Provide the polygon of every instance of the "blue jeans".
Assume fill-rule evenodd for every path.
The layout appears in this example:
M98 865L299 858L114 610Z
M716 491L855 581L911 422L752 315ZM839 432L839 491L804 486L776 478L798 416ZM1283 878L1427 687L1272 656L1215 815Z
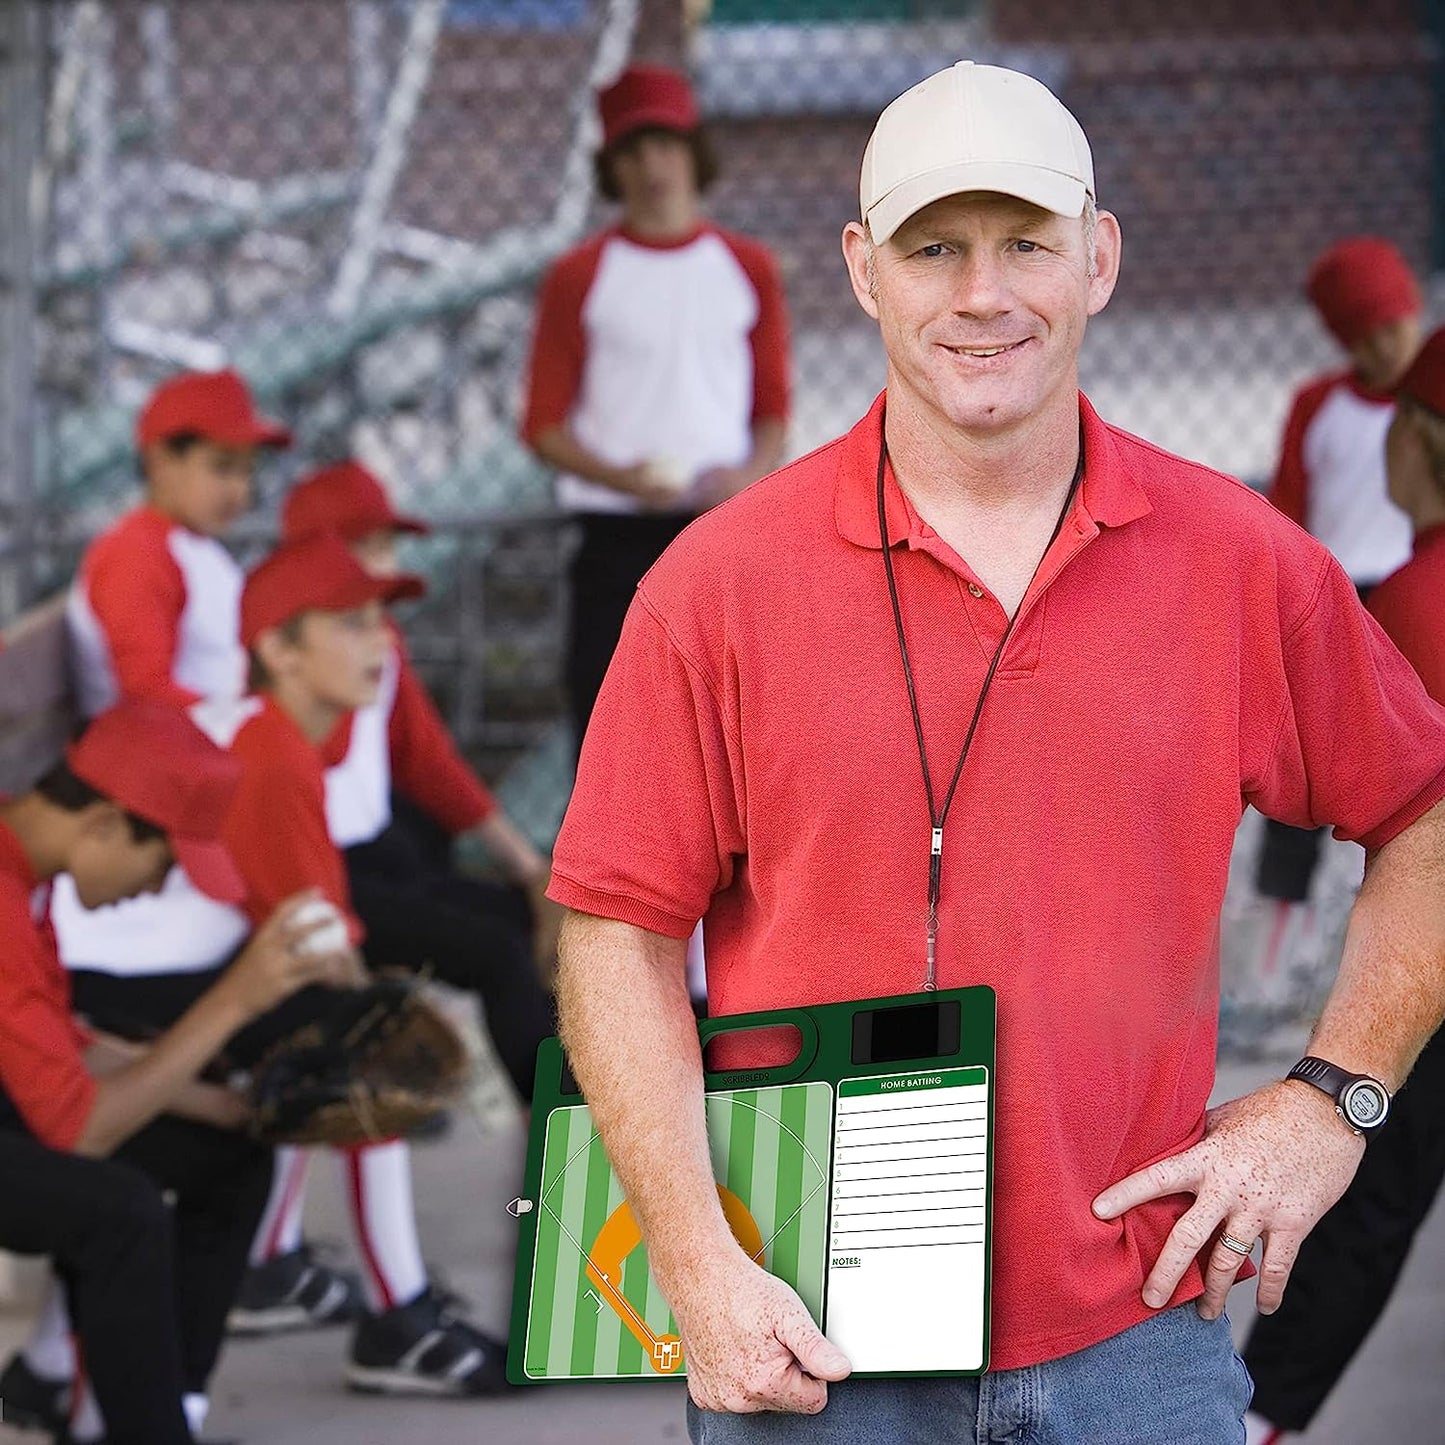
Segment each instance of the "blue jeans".
M812 1445L1242 1445L1245 1435L1242 1421L1253 1391L1249 1376L1233 1347L1227 1317L1206 1323L1191 1302L1163 1312L1112 1338L1062 1358L1019 1370L992 1372L980 1378L850 1380L829 1386L829 1404L817 1417L773 1413L738 1415L705 1412L688 1403L689 1435L695 1445L759 1445L763 1442L808 1442Z

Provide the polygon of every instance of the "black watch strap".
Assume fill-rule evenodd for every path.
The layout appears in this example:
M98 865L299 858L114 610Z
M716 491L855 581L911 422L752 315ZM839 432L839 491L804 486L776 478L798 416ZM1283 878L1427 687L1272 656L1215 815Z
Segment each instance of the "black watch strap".
M1290 1079L1298 1079L1312 1084L1338 1101L1346 1086L1358 1076L1339 1066L1314 1056L1306 1056L1296 1063L1286 1076Z
M1306 1056L1293 1066L1286 1077L1309 1083L1329 1096L1347 1125L1357 1133L1369 1137L1384 1123L1388 1114L1391 1097L1387 1087L1369 1075L1354 1073L1317 1056ZM1377 1116L1369 1121L1359 1106L1373 1098L1378 1102ZM1363 1097L1349 1098L1352 1091Z

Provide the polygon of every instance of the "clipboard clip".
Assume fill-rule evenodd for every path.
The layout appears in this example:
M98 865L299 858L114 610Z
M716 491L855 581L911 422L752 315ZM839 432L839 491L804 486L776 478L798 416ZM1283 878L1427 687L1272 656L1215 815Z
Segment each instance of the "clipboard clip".
M505 1207L508 1213L515 1218L533 1211L535 1205L533 1200L521 1197L517 1197L508 1202Z

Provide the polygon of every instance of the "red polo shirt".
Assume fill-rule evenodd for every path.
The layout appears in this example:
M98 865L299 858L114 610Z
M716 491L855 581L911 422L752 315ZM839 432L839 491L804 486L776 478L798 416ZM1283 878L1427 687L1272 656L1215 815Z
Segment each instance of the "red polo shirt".
M993 1368L1017 1368L1086 1347L1145 1318L1141 1282L1188 1200L1157 1201L1113 1222L1094 1219L1089 1203L1108 1184L1199 1139L1214 1072L1218 995L1217 927L1233 836L1245 803L1299 827L1333 822L1339 834L1377 848L1445 795L1445 720L1324 549L1247 488L1104 424L1081 398L1086 467L1079 495L1021 608L952 807L944 844L938 986L990 983L999 995ZM718 1014L909 992L923 984L929 820L880 551L875 493L883 398L854 430L693 523L641 585L587 734L578 780L554 857L552 896L567 906L684 939L704 912L710 1007ZM942 797L1006 614L967 565L918 518L889 476L887 522L936 795ZM1190 1271L1175 1301L1201 1293L1199 1272Z
M0 822L0 934L6 943L0 961L0 1128L16 1117L39 1142L58 1150L72 1150L92 1110L97 1086L83 1061L89 1038L72 1017L69 975L60 964L46 913L44 894L16 835Z
M1370 610L1419 674L1430 696L1445 702L1445 524L1437 524L1415 535L1413 558L1370 593Z

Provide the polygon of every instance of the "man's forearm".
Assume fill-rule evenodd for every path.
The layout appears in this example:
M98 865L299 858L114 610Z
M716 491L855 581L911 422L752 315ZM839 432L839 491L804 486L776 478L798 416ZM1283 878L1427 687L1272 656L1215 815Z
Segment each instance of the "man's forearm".
M1310 1044L1311 1051L1349 1070L1373 1074L1394 1090L1404 1081L1418 1054L1439 1025L1445 1008L1445 804L1437 805L1372 858L1350 919L1340 970Z
M685 982L686 943L610 920L571 912L562 929L558 993L562 1036L575 1074L647 1244L652 1269L663 1288L709 1258L737 1248L722 1213L715 1186L705 1127L701 1055Z

